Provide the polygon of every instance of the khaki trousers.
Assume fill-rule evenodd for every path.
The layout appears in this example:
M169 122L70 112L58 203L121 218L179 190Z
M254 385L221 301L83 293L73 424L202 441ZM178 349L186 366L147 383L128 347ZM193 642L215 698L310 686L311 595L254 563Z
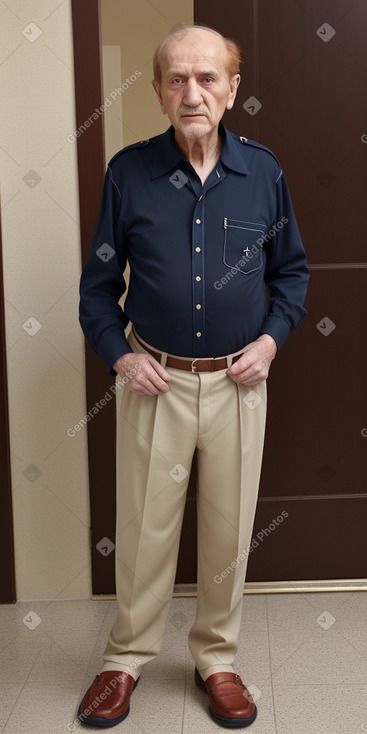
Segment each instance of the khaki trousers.
M139 396L124 387L117 391L117 488L116 577L118 613L105 650L103 670L127 671L136 679L146 663L158 655L162 642L173 591L182 521L193 453L197 447L198 476L197 499L198 545L197 601L196 617L188 638L189 648L199 671L204 679L215 672L232 670L239 639L244 580L256 506L262 458L266 411L266 381L251 387L236 384L224 371L196 373L166 367L171 377L168 392L157 396ZM134 352L145 351L130 332L129 342Z

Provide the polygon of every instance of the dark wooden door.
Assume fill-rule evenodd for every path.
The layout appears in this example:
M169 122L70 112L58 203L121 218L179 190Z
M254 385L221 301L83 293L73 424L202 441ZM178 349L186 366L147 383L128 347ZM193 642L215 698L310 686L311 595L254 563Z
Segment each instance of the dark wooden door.
M367 7L363 0L284 0L280 3L268 0L195 0L195 21L212 26L241 44L244 54L243 78L234 109L224 119L231 130L267 145L277 154L285 171L312 272L307 304L309 314L305 323L287 341L272 366L268 387L269 407L262 477L254 531L257 545L249 560L247 581L354 579L366 577L367 461L366 317L367 313L367 204L367 58L364 47L367 34ZM112 402L88 425L91 498L93 590L95 594L114 592L114 554L102 540L114 538L114 415ZM98 36L98 0L72 0L77 92L77 127L101 101ZM78 140L83 258L87 255L98 211L103 179L102 165L103 133L101 120ZM196 470L194 461L186 507L176 583L196 582L196 534L195 501ZM98 360L87 348L87 397L89 409L112 384Z
M239 134L257 140L272 149L279 158L286 175L311 269L307 320L287 341L273 364L268 384L269 406L262 476L253 536L259 544L249 558L247 581L270 581L306 579L355 579L367 576L367 386L367 347L366 328L367 306L367 3L350 0L244 0L227 3L225 14L221 2L196 0L197 22L212 25L238 42L244 53L243 78L234 110L226 115L226 125ZM283 520L274 523L284 513Z

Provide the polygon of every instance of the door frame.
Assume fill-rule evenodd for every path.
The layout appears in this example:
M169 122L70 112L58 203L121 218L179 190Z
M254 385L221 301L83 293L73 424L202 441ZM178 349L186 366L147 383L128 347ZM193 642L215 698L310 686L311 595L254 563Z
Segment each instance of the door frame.
M92 570L92 593L98 588L98 594L108 593L115 586L114 567L97 549L96 545L106 536L112 540L115 534L115 401L110 399L87 426L88 444L88 460L91 526L90 531ZM102 75L100 9L99 0L72 0L76 120L76 133L90 115L102 105ZM95 230L100 207L105 173L104 132L103 115L99 115L87 131L76 135L79 187L80 230L82 267L86 262ZM108 374L100 359L86 343L85 347L86 393L87 413L99 402L114 383L114 378ZM108 528L104 520L105 515L111 519ZM103 445L103 459L100 453Z

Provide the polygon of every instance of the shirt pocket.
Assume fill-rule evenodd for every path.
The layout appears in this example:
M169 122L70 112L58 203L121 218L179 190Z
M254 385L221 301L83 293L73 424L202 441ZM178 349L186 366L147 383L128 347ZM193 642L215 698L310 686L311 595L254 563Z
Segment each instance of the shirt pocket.
M236 270L246 275L261 270L263 259L262 247L256 244L256 240L265 235L265 228L262 224L231 219L224 218L223 223L224 233L223 256L223 261L226 266Z

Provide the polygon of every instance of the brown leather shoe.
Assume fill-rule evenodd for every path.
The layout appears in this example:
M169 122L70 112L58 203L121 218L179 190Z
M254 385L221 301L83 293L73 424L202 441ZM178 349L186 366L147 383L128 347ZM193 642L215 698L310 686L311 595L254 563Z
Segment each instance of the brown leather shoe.
M209 711L214 720L220 725L226 727L246 727L255 721L257 714L257 709L250 694L239 676L234 673L228 672L221 672L212 674L204 681L201 677L197 669L195 667L195 680L198 686L207 692L209 699Z
M130 674L122 671L106 671L96 676L92 684L86 693L78 709L78 718L83 723L101 727L110 727L117 724L122 721L128 716L130 708L130 696L137 684L139 679L135 680Z

